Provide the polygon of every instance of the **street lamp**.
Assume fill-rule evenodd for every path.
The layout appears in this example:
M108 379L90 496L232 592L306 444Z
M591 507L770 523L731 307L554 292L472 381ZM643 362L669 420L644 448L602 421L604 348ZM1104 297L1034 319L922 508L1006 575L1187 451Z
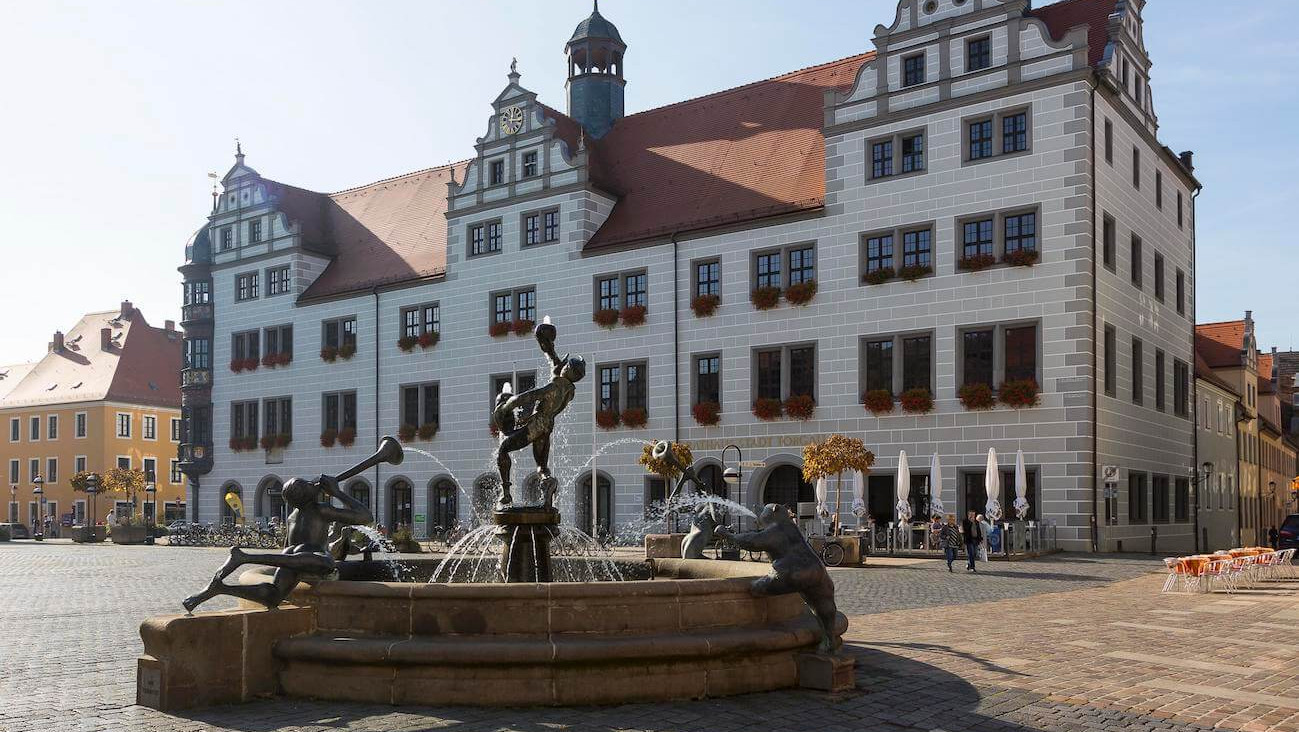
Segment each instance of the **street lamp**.
M153 479L153 475L151 473L145 489L147 495L146 528L146 536L145 543L148 545L154 545L154 528L156 523L156 485Z
M43 541L44 537L43 532L43 509L44 501L43 478L39 475L31 479L34 485L33 492L38 509L37 520L33 536L34 540L39 541Z
M19 523L18 510L18 505L16 496L18 485L16 484L11 484L11 497L9 514L10 516L9 522L15 524Z
M722 450L722 462L725 463L726 454L728 450L734 449L737 454L737 461L724 469L722 477L725 484L736 486L735 502L742 506L742 489L741 485L742 475L742 452L736 444L729 444ZM738 547L728 543L722 550L722 559L735 560L740 559L740 552ZM738 523L742 517L737 514L735 517L738 529Z

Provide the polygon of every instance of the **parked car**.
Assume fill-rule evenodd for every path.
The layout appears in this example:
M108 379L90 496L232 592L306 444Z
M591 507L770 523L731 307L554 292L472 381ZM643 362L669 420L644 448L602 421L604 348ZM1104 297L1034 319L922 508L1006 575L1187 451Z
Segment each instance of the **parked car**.
M19 523L12 524L3 524L9 527L10 531L10 535L12 539L30 539L31 537L30 531L26 524Z
M1278 534L1278 548L1282 549L1299 548L1299 514L1290 514L1286 518L1279 529Z

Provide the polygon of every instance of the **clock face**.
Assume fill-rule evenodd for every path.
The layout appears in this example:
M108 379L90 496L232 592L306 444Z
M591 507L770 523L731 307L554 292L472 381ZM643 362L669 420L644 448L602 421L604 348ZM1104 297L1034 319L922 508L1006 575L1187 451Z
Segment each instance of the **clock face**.
M503 133L509 135L515 134L523 128L524 116L521 107L515 106L503 110L500 114L500 126Z

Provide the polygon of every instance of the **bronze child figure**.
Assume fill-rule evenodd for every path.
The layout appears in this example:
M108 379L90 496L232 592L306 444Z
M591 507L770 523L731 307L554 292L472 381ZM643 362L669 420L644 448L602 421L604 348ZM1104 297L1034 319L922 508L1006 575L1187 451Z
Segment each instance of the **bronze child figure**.
M371 524L374 520L373 514L365 504L340 490L338 478L322 475L316 482L294 478L286 483L283 490L283 498L291 509L287 522L286 549L280 554L248 554L238 547L231 548L229 557L204 590L184 600L183 605L191 613L201 604L218 595L227 595L260 603L270 609L277 607L297 584L300 575L327 576L335 569L335 559L330 550L330 526L335 523L346 526ZM276 568L272 581L254 585L226 585L223 580L244 564L257 564ZM341 508L320 501L336 498L345 505Z
M511 482L512 461L510 453L531 445L544 492L545 508L552 508L558 482L550 475L549 460L552 434L557 416L568 406L575 394L575 384L585 376L586 362L579 356L566 355L560 359L555 350L556 329L547 317L534 331L539 346L551 364L553 378L551 382L516 395L506 386L497 397L491 420L501 435L496 457L502 488L500 503L503 507L512 503Z

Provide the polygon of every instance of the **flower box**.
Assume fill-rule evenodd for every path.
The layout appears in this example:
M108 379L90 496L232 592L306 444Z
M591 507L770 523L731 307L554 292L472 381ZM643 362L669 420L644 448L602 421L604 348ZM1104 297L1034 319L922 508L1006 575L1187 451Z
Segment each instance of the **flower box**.
M231 437L229 443L229 448L235 452L241 452L255 449L257 446L257 442L256 438L250 437Z
M994 256L990 254L979 254L960 258L957 263L957 268L960 270L973 272L986 269L996 264L996 260Z
M864 274L862 279L865 284L875 285L882 284L891 280L896 276L896 272L891 268L881 268Z
M714 426L720 422L720 413L721 409L719 404L715 402L700 402L693 405L692 410L692 414L696 422L703 426Z
M407 424L402 424L398 430L398 436L401 442L408 442L412 441L417 433L417 428L415 425Z
M510 332L513 323L506 321L494 322L489 327L489 335L494 338L506 335Z
M865 409L876 415L887 414L893 412L895 400L891 391L885 389L867 390L863 395L863 401Z
M928 389L922 388L916 388L904 392L900 395L899 400L905 412L915 414L926 414L933 411L934 405L932 393Z
M899 272L899 276L903 279L909 282L914 282L933 273L933 267L928 265L911 265L902 267Z
M320 443L322 447L329 448L333 447L336 443L338 436L337 430L332 429L328 429L321 432Z
M1034 249L1020 249L1005 253L1001 261L1011 266L1031 266L1037 263L1040 259L1040 255L1038 251Z
M644 305L632 305L622 309L620 313L620 318L623 325L627 327L632 327L641 325L645 322L647 309Z
M346 360L351 359L355 354L357 349L355 344L345 344L337 349L339 358Z
M720 299L719 295L707 294L695 297L691 303L691 307L696 317L709 317L715 313L720 304Z
M967 410L988 410L995 407L996 399L990 387L983 383L973 383L962 385L958 391L959 400Z
M783 404L779 399L767 398L759 398L753 403L752 412L758 419L765 421L772 421L780 418L783 414Z
M779 302L781 292L779 287L768 286L766 287L758 287L751 291L750 298L752 303L757 310L768 310L777 306Z
M320 355L322 360L331 363L337 360L339 353L337 348L329 346L321 348Z
M280 366L286 366L291 363L292 357L290 353L278 353L276 354L269 354L263 357L261 364L269 368L274 368Z
M621 421L621 417L618 411L614 410L600 410L596 412L595 418L597 425L602 429L611 430L617 427Z
M435 331L427 332L420 335L417 340L419 346L423 349L428 349L434 347L440 340L440 333Z
M439 429L439 424L436 422L428 422L419 426L417 433L420 440L427 441L431 440L437 433Z
M795 395L788 398L784 404L784 410L787 416L793 419L804 421L810 420L815 412L816 404L812 396L808 395Z
M815 296L818 290L818 284L815 279L792 285L786 290L785 295L787 301L796 306L804 306L811 302Z
M647 411L642 408L629 408L623 410L620 415L622 424L629 428L637 429L642 428L647 424L648 418Z
M276 436L272 435L263 435L260 439L260 447L264 450L269 450L276 446Z
M418 337L406 335L399 338L397 345L400 350L404 352L410 352L418 344Z
M275 447L284 448L291 444L292 440L291 434L286 433L282 433L275 436Z
M1023 380L1014 380L1003 382L998 389L999 398L1002 403L1013 408L1037 407L1040 402L1040 388L1034 380L1025 379Z
M602 327L609 328L616 326L619 318L619 311L610 307L605 309L597 310L593 315L593 321Z
M535 328L535 321L528 319L518 319L513 322L511 327L515 335L520 336L525 336L531 334Z
M231 370L235 373L240 373L246 371L253 371L257 370L260 364L260 360L253 358L235 359L231 361L230 366Z
M350 427L339 430L338 435L338 441L341 446L348 447L352 446L354 444L356 436L355 429Z

